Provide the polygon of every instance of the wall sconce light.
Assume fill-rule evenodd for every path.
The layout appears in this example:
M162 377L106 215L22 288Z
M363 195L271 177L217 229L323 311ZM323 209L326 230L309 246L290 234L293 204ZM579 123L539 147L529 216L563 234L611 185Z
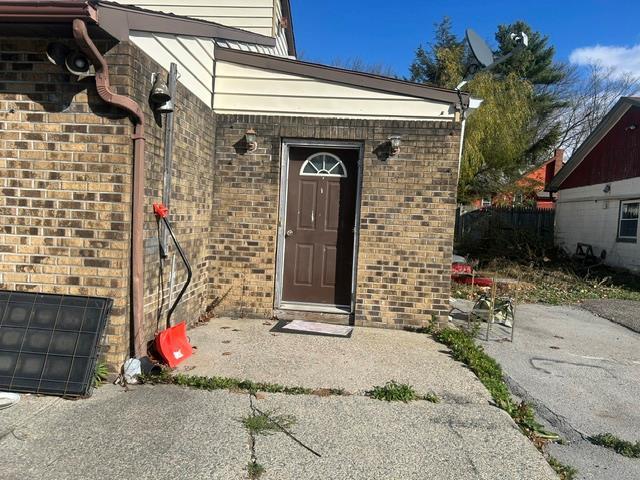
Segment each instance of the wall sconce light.
M256 151L258 147L257 140L257 134L254 129L248 129L245 133L244 137L245 141L246 149L247 152L252 152Z
M388 153L389 157L392 157L397 155L400 151L401 140L401 136L399 135L393 135L388 138Z
M606 193L610 193L611 189L611 185L609 184L608 184L603 188L603 192Z

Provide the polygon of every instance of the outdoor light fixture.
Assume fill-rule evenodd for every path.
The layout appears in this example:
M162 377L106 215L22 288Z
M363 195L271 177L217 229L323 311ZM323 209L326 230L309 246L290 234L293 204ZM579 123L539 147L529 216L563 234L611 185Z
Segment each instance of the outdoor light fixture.
M401 136L399 135L393 135L388 138L388 147L389 145L388 151L389 157L392 157L397 155L400 151L401 140Z
M152 80L153 84L150 95L150 99L154 106L157 113L168 113L174 110L172 99L167 83L162 79L160 73L154 73L152 76Z
M625 131L632 131L636 129L637 129L637 125L636 124L632 124L628 126L625 129Z
M245 133L244 138L247 152L252 152L256 151L258 147L257 140L257 134L254 129L248 129Z
M608 184L603 188L603 192L605 193L609 193L611 190L611 186L612 185Z

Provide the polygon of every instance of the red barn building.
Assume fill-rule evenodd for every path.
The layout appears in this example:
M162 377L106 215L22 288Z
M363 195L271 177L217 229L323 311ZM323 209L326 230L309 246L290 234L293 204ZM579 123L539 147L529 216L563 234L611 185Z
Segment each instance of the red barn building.
M638 221L640 210L640 97L622 97L593 132L573 154L567 163L551 182L548 188L550 192L557 192L555 241L570 252L574 252L578 243L591 244L595 255L605 256L605 263L640 272L640 248L638 242Z

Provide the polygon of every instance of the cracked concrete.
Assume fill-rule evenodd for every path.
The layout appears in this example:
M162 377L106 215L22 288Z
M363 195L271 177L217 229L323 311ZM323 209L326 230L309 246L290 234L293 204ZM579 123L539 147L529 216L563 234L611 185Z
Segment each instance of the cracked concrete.
M640 478L640 463L635 459L627 459L609 450L591 445L586 439L595 434L609 432L629 441L640 441L640 412L637 408L637 400L640 396L640 365L639 334L576 307L561 306L523 305L517 308L516 326L513 344L503 340L509 337L510 330L498 325L494 325L489 342L480 341L487 352L501 363L512 392L531 403L547 427L562 434L569 443L565 445L551 445L548 450L562 461L579 469L578 479L604 479L628 480ZM470 302L456 301L457 306L464 310L470 307Z
M403 403L378 401L362 395L320 397L315 395L258 394L253 402L260 411L295 415L297 422L291 429L294 437L322 456L317 457L284 433L254 437L255 459L266 468L263 479L388 479L491 480L506 479L549 480L557 478L536 448L521 434L509 416L489 403L489 395L479 381L463 366L446 355L446 349L427 336L405 332L356 329L352 340L283 334L273 337L261 320L231 321L226 318L189 332L199 348L188 373L247 377L253 380L277 382L290 386L341 387L353 392L363 391L393 378L411 384L421 392L433 390L444 400L438 404L422 401ZM129 392L109 384L96 390L92 399L75 401L27 396L16 406L0 413L0 449L3 453L3 480L75 478L79 479L112 478L143 480L206 479L247 479L247 465L252 458L252 441L241 421L252 412L245 393L195 390L171 385L131 386Z
M258 402L266 408L276 408L295 415L298 421L295 427L296 436L322 454L322 459L304 451L283 435L257 439L257 450L262 463L268 467L264 479L423 479L427 478L448 479L551 479L555 477L546 463L531 444L519 431L505 412L488 405L469 404L465 405L435 404L427 402L413 402L409 404L382 402L359 396L315 398L311 396L289 396L276 394Z
M404 331L368 328L357 328L351 338L342 338L270 332L275 323L251 319L234 319L222 318L188 332L192 344L200 347L195 355L178 368L179 372L209 376L214 375L313 388L342 388L352 393L362 393L376 385L382 385L390 380L411 384L421 395L432 391L445 401L453 403L487 403L490 399L489 394L476 378L474 374L442 353L446 348L427 336Z

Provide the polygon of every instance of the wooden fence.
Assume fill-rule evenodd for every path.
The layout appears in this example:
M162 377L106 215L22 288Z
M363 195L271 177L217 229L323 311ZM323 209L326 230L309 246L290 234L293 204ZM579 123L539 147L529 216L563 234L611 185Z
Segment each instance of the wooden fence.
M455 229L455 243L466 242L474 242L503 235L507 236L512 235L516 232L521 233L527 233L539 237L541 241L552 243L554 238L554 227L555 211L551 209L545 209L522 207L487 207L468 211L469 207L462 206L457 209Z

